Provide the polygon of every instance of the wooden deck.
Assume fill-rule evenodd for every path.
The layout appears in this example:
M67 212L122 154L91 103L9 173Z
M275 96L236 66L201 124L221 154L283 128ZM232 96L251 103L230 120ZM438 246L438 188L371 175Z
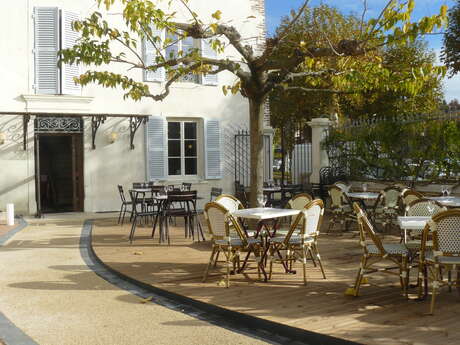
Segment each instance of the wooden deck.
M130 245L127 240L130 225L118 226L115 219L96 220L93 230L93 247L100 259L117 271L149 284L202 301L229 309L308 330L366 344L457 344L460 335L459 320L460 305L457 293L444 290L438 298L434 316L427 316L429 302L407 301L401 294L398 279L390 275L374 275L369 278L370 284L364 285L358 298L345 296L344 292L353 282L359 263L361 252L357 238L354 234L336 235L323 235L318 242L326 271L327 280L322 279L319 268L311 267L308 271L308 286L303 286L300 263L297 275L285 274L278 264L272 280L267 283L257 281L257 270L251 269L244 274L232 276L230 288L220 287L219 283L223 277L223 265L214 270L205 284L200 281L210 254L210 242L194 242L184 238L184 232L180 225L171 228L172 236L172 246L158 245L158 236L153 241L150 237L150 228L142 227L137 228L134 244Z

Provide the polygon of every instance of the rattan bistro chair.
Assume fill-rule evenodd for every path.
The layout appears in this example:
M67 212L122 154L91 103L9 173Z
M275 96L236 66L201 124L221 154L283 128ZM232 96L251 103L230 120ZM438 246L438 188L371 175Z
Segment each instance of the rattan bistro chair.
M309 255L316 267L315 257L317 259L324 279L326 278L317 245L317 238L318 238L324 212L324 205L322 199L317 199L310 202L304 208L295 218L291 225L289 232L284 236L277 236L270 239L269 249L270 255L269 259L270 265L269 277L271 280L273 263L278 262L291 264L294 261L300 260L303 265L303 274L304 284L307 285L306 270L306 263ZM282 257L280 253L281 250L286 250L286 256ZM300 225L300 232L297 231ZM278 253L278 257L274 256Z
M286 208L300 210L300 211L304 210L307 205L313 200L312 196L307 193L301 193L294 196L287 202L286 207ZM295 217L284 217L289 221L290 219L289 226L285 225L283 226L279 229L277 229L276 234L279 235L285 235L290 231L290 227L295 219ZM301 227L301 223L298 226L297 232L299 232ZM284 220L283 222L285 224L286 224Z
M423 199L423 195L420 193L412 189L405 189L401 194L401 201L404 208L406 210L409 205L409 204L416 200L421 199Z
M406 216L424 216L431 217L439 213L448 210L436 201L422 198L414 201L410 203L406 209ZM410 231L406 229L404 236L404 242L408 248L412 251L416 251L420 250L421 246L421 238L423 230L411 229ZM427 245L431 246L431 241Z
M253 253L258 266L259 279L260 277L260 270L262 251L261 240L248 237L241 227L237 219L231 215L225 207L216 202L210 202L205 205L204 213L212 239L212 250L210 258L203 277L203 283L207 278L209 270L212 265L217 263L218 255L221 251L225 255L226 273L226 287L228 288L230 284L230 276L231 266L234 271L236 266L240 267L240 253L245 252L249 254Z
M407 290L409 275L409 267L408 265L409 251L404 244L398 243L383 243L375 232L373 227L365 213L355 201L352 206L356 212L360 235L360 243L363 249L363 255L361 261L360 267L357 274L353 288L347 289L346 294L349 295L358 296L360 287L366 275L377 272L384 272L399 275L402 288L407 299ZM383 267L379 264L383 262L388 262L393 265L389 267ZM399 272L393 272L395 268L399 269Z
M430 308L430 313L433 314L434 310L435 300L438 289L446 285L450 287L453 285L459 287L458 280L453 282L450 279L452 271L457 271L460 266L460 209L453 209L436 214L427 224L423 232L421 249L420 253L419 276L419 298L422 294L422 288L421 279L424 278L426 288L429 280L432 286L432 294ZM429 237L432 237L432 249L427 246Z
M375 220L377 223L381 223L385 230L389 226L394 225L398 215L400 211L400 205L401 189L396 186L390 186L381 191L379 197L378 197L374 206L374 210Z
M330 219L329 226L327 232L333 229L334 225L338 223L341 225L345 224L345 230L348 230L348 223L356 220L356 218L353 212L352 208L351 203L345 191L334 185L329 188L329 195L331 199L331 204L332 218Z
M215 200L215 202L221 205L227 209L231 213L239 209L245 208L244 207L244 206L240 200L234 196L229 194L220 194Z

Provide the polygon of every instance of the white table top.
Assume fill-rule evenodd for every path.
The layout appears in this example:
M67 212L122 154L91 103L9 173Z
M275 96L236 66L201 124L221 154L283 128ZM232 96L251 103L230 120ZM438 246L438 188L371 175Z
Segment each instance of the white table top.
M351 193L346 192L347 196L351 198L366 199L377 199L379 195L379 193L371 192L349 192Z
M233 216L243 218L250 219L263 220L283 217L294 216L299 214L300 210L290 209L284 209L270 208L251 208L241 209L236 211L232 213Z
M445 206L452 207L460 207L460 197L456 196L441 196L439 197L427 197L427 199L434 200Z
M424 230L426 223L432 218L427 216L426 217L422 216L399 216L398 218L398 222L399 226L403 229L414 230Z

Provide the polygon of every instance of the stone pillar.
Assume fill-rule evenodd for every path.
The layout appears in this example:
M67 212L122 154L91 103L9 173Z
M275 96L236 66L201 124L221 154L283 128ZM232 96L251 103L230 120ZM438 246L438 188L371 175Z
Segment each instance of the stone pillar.
M307 124L312 128L312 144L311 148L312 152L312 173L310 179L311 183L320 183L320 176L319 172L322 167L327 167L329 164L328 158L326 150L322 149L321 144L326 135L326 131L332 123L328 118L315 118Z

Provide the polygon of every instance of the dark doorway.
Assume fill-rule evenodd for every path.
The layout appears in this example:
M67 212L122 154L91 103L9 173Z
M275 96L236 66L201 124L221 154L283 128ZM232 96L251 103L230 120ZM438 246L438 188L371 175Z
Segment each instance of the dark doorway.
M38 134L37 139L38 149L35 154L38 154L39 188L38 188L41 212L39 213L66 212L83 212L83 150L82 134Z

